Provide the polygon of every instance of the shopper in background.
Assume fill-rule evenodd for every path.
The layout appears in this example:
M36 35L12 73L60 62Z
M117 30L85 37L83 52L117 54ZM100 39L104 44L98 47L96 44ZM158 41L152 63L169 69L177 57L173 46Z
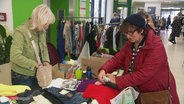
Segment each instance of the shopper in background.
M166 29L168 30L171 23L171 19L170 14L167 18L167 22Z
M181 27L181 31L183 35L183 39L184 37L184 16L180 11L177 15L179 16Z
M174 17L173 20L172 25L171 23L172 28L171 35L170 33L169 41L174 44L176 44L176 40L175 37L179 37L181 32L181 22L179 16L178 15Z
M184 38L184 16L182 16L181 23L181 31L183 35L183 40Z
M110 23L119 23L120 21L119 13L118 15L115 11L113 14L113 17L111 18Z
M138 12L138 14L142 16L145 20L146 24L146 28L147 27L155 31L156 34L155 28L156 30L156 28L154 23L156 22L154 22L152 17L145 11L141 10L143 11Z
M32 17L30 18L24 23L16 28L14 32L12 44L10 54L10 59L12 63L12 84L15 85L26 85L32 88L32 89L37 86L38 86L38 84L35 76L37 68L39 67L39 65L35 56L35 53L28 34L30 32L32 36L32 39L35 41L36 47L38 51L42 62L44 66L50 65L49 62L49 58L48 51L46 43L46 30L48 29L49 25L54 23L55 21L55 17L54 15L48 6L44 4L41 4L34 9L32 13Z
M161 30L165 30L166 26L166 18L162 17L161 19L160 26Z
M147 92L159 91L168 89L168 74L169 72L170 82L170 90L172 98L172 104L179 104L179 101L176 89L176 86L174 77L169 68L169 64L167 59L167 55L163 44L162 41L159 36L156 36L153 30L147 27L145 29L145 20L138 14L133 14L125 19L120 27L120 29L123 33L128 39L126 43L118 53L104 64L99 70L99 74L98 77L99 81L103 84L105 84L105 82L103 78L105 76L109 78L111 82L117 85L120 91L130 86L135 87L137 87L140 93ZM125 68L124 72L122 76L115 76L111 73L123 67Z

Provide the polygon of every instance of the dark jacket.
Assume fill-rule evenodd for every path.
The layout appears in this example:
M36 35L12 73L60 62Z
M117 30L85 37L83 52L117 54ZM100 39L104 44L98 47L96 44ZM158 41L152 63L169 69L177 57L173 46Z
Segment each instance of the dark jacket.
M149 31L145 41L145 45L143 47L139 52L134 61L135 67L135 68L132 74L129 74L128 71L132 56L132 44L133 43L127 42L121 50L111 59L104 64L99 70L104 69L108 74L116 70L114 69L120 69L123 65L125 69L124 74L121 76L116 77L115 81L120 90L122 90L127 87L129 86L138 87L139 91L142 92L147 92L164 90L168 88L168 70L170 73L170 81L172 100L173 104L179 104L179 101L178 96L176 91L176 87L175 80L173 74L169 71L169 67L168 63L167 56L164 46L160 37L156 36L153 31L150 28Z
M181 23L180 19L177 19L173 21L171 25L172 26L172 30L171 35L178 37L179 37L181 30Z

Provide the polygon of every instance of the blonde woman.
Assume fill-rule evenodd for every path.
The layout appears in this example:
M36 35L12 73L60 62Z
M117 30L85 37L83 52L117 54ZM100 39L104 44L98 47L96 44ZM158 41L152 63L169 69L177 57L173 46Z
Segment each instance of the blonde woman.
M37 63L33 47L30 40L28 33L28 31L30 32L34 41L35 41L36 47L39 53L39 55L43 64L46 65L50 65L49 62L49 58L48 51L46 43L46 30L48 29L49 25L53 24L55 21L55 17L54 15L48 6L44 4L41 4L34 9L32 13L32 17L27 20L27 21L16 28L14 32L12 44L10 54L10 59L12 63L12 84L15 85L26 85L32 88L32 89L38 86L37 81L35 75L37 67L38 69L39 64Z

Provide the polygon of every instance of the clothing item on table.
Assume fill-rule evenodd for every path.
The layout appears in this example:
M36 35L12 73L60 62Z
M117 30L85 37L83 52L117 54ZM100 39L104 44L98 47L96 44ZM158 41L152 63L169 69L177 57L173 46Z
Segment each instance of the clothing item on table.
M78 86L76 92L84 92L86 88L88 85L89 84L93 84L97 81L95 79L85 80L86 79L82 80L80 84Z
M86 102L87 103L91 102L91 100L86 98L84 98L83 99L82 94L77 93L74 91L69 91L68 89L68 93L64 94L59 93L64 89L62 89L51 87L52 88L47 88L46 91L50 93L52 95L56 97L65 104L80 104Z
M120 91L106 86L102 85L89 84L86 89L84 93L83 92L83 97L86 98L91 98L96 99L99 103L100 104L110 104L110 99L114 98L116 96L120 93Z
M62 104L64 103L60 100L55 96L54 96L47 91L48 90L42 89L36 89L34 90L27 90L23 93L18 94L17 97L18 95L17 103L20 104L29 104L34 101L33 97L40 95L41 95L48 100L53 104Z
M21 85L8 85L0 84L0 96L14 96L25 91L26 90L31 90L29 86Z

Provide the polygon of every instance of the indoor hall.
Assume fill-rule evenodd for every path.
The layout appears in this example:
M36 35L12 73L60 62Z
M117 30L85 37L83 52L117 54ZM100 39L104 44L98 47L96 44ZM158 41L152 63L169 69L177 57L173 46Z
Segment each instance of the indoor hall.
M171 70L175 78L176 82L177 90L180 102L180 104L183 104L184 100L184 85L183 81L184 77L184 56L183 58L184 54L184 38L181 33L180 37L177 37L176 40L176 44L172 44L172 43L168 41L169 36L171 32L171 29L168 30L170 31L165 30L161 31L160 34L161 37L165 47L167 54L170 67Z
M56 0L32 0L25 3L24 0L0 0L0 22L6 29L11 31L7 32L10 37L19 25L25 22L31 15L31 11L38 5L42 3L46 4L50 8L53 13L55 17L55 23L51 24L46 32L48 45L52 49L48 49L50 52L50 63L53 67L52 73L55 73L51 76L53 78L49 77L50 81L58 81L57 85L59 86L59 89L54 89L57 93L61 91L61 87L61 83L64 82L66 86L62 86L68 89L76 89L78 85L78 81L68 80L70 78L74 78L80 81L84 78L87 79L91 79L93 74L94 79L98 75L98 71L101 66L108 60L98 56L102 55L97 53L97 57L90 56L86 55L87 58L83 58L83 61L81 61L81 71L77 64L76 67L72 67L77 63L75 59L80 58L80 53L83 47L83 40L80 39L86 35L81 35L82 33L89 34L98 32L95 30L101 30L99 35L95 34L90 36L98 36L97 40L102 40L99 38L104 34L108 36L112 36L111 33L117 33L117 40L111 37L107 38L111 41L106 41L105 47L111 49L115 50L119 50L126 41L124 35L120 35L118 31L112 31L115 30L119 30L116 26L123 22L123 20L132 14L137 13L142 10L145 10L149 15L154 17L156 22L160 24L160 20L162 17L166 18L171 14L171 22L173 21L173 17L180 12L184 15L183 0ZM184 67L184 59L183 55L184 49L183 47L184 39L182 35L176 38L176 44L172 44L172 43L168 41L169 35L171 32L171 26L169 26L168 32L165 28L160 30L160 37L164 44L167 54L168 61L172 72L175 78L180 104L184 104L184 85L183 81ZM11 79L16 77L11 75L11 69L12 71L10 60L6 60L9 62L1 65L0 70L0 86L2 82L6 84L10 87L13 87ZM110 94L114 91L106 92L101 92L98 87L96 91L94 95L106 94L102 96ZM162 67L158 73L153 76L159 75L160 77L156 80L166 79L165 83L169 79L165 77L161 73ZM77 98L81 100L75 100L76 101L87 101L81 95L83 94L79 92L79 97L77 93L73 98ZM77 30L83 30L85 27L90 27L90 29L95 31L87 31L83 32ZM111 23L111 18L117 17L114 14L116 14L118 18L114 20L119 20L115 23ZM90 47L95 45L95 48L89 48L94 49L98 53L96 50L96 46L101 46L98 41L97 44L90 44ZM27 65L20 64L26 69L30 70L29 64ZM78 38L60 37L63 36L68 36L70 32L72 33L71 37L76 37ZM157 51L153 56L153 52L148 52L154 57L160 53ZM23 73L18 71L18 75L23 75L27 76L27 72ZM58 102L64 102L67 104L69 104L68 100L63 99ZM157 85L151 82L149 88L154 87ZM158 63L146 69L152 68L153 69L158 69L153 67L160 64ZM106 51L110 53L110 58L115 52L113 51ZM68 59L74 59L73 63L68 63ZM80 44L76 41L72 42L69 40L80 40ZM72 29L67 28L70 22ZM50 97L52 99L45 99L52 102L54 98ZM87 39L89 40L97 39L92 37L91 37ZM64 46L64 42L72 43ZM22 100L26 100L23 96L19 96ZM69 84L74 85L73 87L68 88ZM49 95L52 95L52 87L49 93ZM43 97L39 99L35 99L35 101L44 99ZM163 57L154 58L157 60L161 59ZM5 88L0 87L0 92ZM83 90L80 90L80 92L87 93ZM88 71L84 74L82 70ZM64 81L54 79L60 79L61 77ZM113 42L118 44L108 44ZM91 67L89 71L87 66ZM73 28L74 24L77 27ZM0 60L1 58L1 50L0 53ZM86 96L91 95L89 94L85 94ZM105 101L110 101L110 98ZM76 50L69 50L71 49L78 49ZM13 45L16 46L22 46L20 45ZM70 69L76 70L75 72ZM59 103L52 103L55 104L61 104ZM97 28L98 25L101 28ZM65 29L65 31L59 31ZM127 35L131 35L131 32ZM1 36L0 38L0 44L1 42ZM68 51L62 51L66 49ZM91 55L94 52L90 52ZM93 92L93 90L87 90ZM28 104L27 102L22 104ZM44 102L39 104L45 104ZM123 104L121 103L115 103L118 104ZM18 51L13 51L14 53ZM37 77L34 75L35 79ZM86 77L81 77L84 75ZM5 85L6 89L8 87ZM118 85L121 87L123 85ZM31 94L27 96L32 96ZM90 99L94 97L89 97ZM150 61L150 57L145 57L149 58ZM159 27L156 29L160 29ZM108 32L104 31L108 30ZM59 54L57 53L59 50ZM36 66L30 65L34 67ZM119 42L117 41L122 40ZM7 67L3 66L6 65ZM96 94L98 92L100 93Z

